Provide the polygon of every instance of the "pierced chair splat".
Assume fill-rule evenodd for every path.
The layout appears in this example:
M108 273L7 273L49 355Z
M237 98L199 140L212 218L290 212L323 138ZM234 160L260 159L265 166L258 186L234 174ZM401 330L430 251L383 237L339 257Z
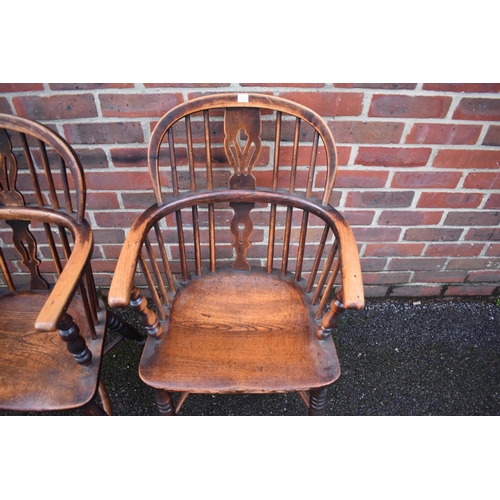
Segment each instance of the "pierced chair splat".
M330 204L335 179L337 158L334 140L326 123L310 109L282 98L255 94L216 94L184 102L162 117L152 133L147 154L156 203L141 214L132 227L121 252L109 294L110 304L117 307L134 306L149 334L138 371L143 381L154 389L160 414L177 414L189 393L248 393L299 392L309 408L309 415L325 414L327 387L340 376L340 366L331 334L342 311L364 307L363 286L357 247L351 229L345 220ZM143 292L151 296L155 311L149 310ZM171 393L181 393L175 403Z

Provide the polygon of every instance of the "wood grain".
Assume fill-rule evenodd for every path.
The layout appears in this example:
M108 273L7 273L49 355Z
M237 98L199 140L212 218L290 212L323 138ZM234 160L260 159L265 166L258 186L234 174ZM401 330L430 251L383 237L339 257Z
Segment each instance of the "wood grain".
M314 334L317 324L313 318L313 311L303 299L303 289L291 280L283 280L278 273L269 274L264 270L254 269L251 273L224 271L194 279L179 290L172 306L168 328L161 341L151 338L147 340L139 370L140 376L148 385L165 390L211 393L220 392L283 392L293 390L303 390L332 383L340 374L340 368L332 338L317 342Z

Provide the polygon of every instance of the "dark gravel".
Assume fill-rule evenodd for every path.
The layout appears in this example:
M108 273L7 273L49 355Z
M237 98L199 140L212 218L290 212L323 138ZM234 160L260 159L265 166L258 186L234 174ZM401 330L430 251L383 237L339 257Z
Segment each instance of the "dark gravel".
M344 314L335 337L342 368L341 378L329 389L327 415L386 415L500 415L500 307L493 301L484 299L418 300L368 300L364 311L349 311ZM142 347L134 343L123 341L104 360L102 376L110 394L115 415L156 415L153 391L142 383L136 372ZM304 415L308 412L297 394L271 395L191 395L180 413L186 415ZM81 414L77 411L68 414Z

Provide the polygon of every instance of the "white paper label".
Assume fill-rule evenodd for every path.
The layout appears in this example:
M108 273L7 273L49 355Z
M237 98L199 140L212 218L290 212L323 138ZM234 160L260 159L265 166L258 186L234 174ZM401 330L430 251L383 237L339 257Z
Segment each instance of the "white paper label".
M238 94L238 102L243 103L245 103L249 102L248 94Z

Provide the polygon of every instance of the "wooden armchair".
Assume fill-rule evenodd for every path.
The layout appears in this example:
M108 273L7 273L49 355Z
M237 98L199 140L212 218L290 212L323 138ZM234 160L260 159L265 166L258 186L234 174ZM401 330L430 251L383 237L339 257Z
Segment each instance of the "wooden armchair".
M336 147L329 128L315 112L282 98L253 94L220 94L194 99L178 106L163 116L153 131L148 150L150 174L157 203L146 210L132 226L121 253L108 297L111 305L121 307L130 304L137 311L149 334L138 370L143 381L154 388L160 415L176 415L189 393L264 393L298 391L312 415L324 415L327 387L340 376L340 367L331 333L343 309L364 307L362 279L356 243L347 221L329 204L336 173ZM146 285L156 312L149 309L138 285ZM173 392L181 393L174 404Z
M101 356L125 336L141 342L142 338L135 329L107 311L97 294L90 265L93 246L92 232L85 218L85 186L82 167L76 154L66 142L49 128L30 120L0 113L0 409L15 411L55 411L82 407L84 413L93 415L112 414L111 406L105 387L99 380ZM121 334L115 342L104 348L104 338L107 325ZM93 400L98 391L104 409Z

